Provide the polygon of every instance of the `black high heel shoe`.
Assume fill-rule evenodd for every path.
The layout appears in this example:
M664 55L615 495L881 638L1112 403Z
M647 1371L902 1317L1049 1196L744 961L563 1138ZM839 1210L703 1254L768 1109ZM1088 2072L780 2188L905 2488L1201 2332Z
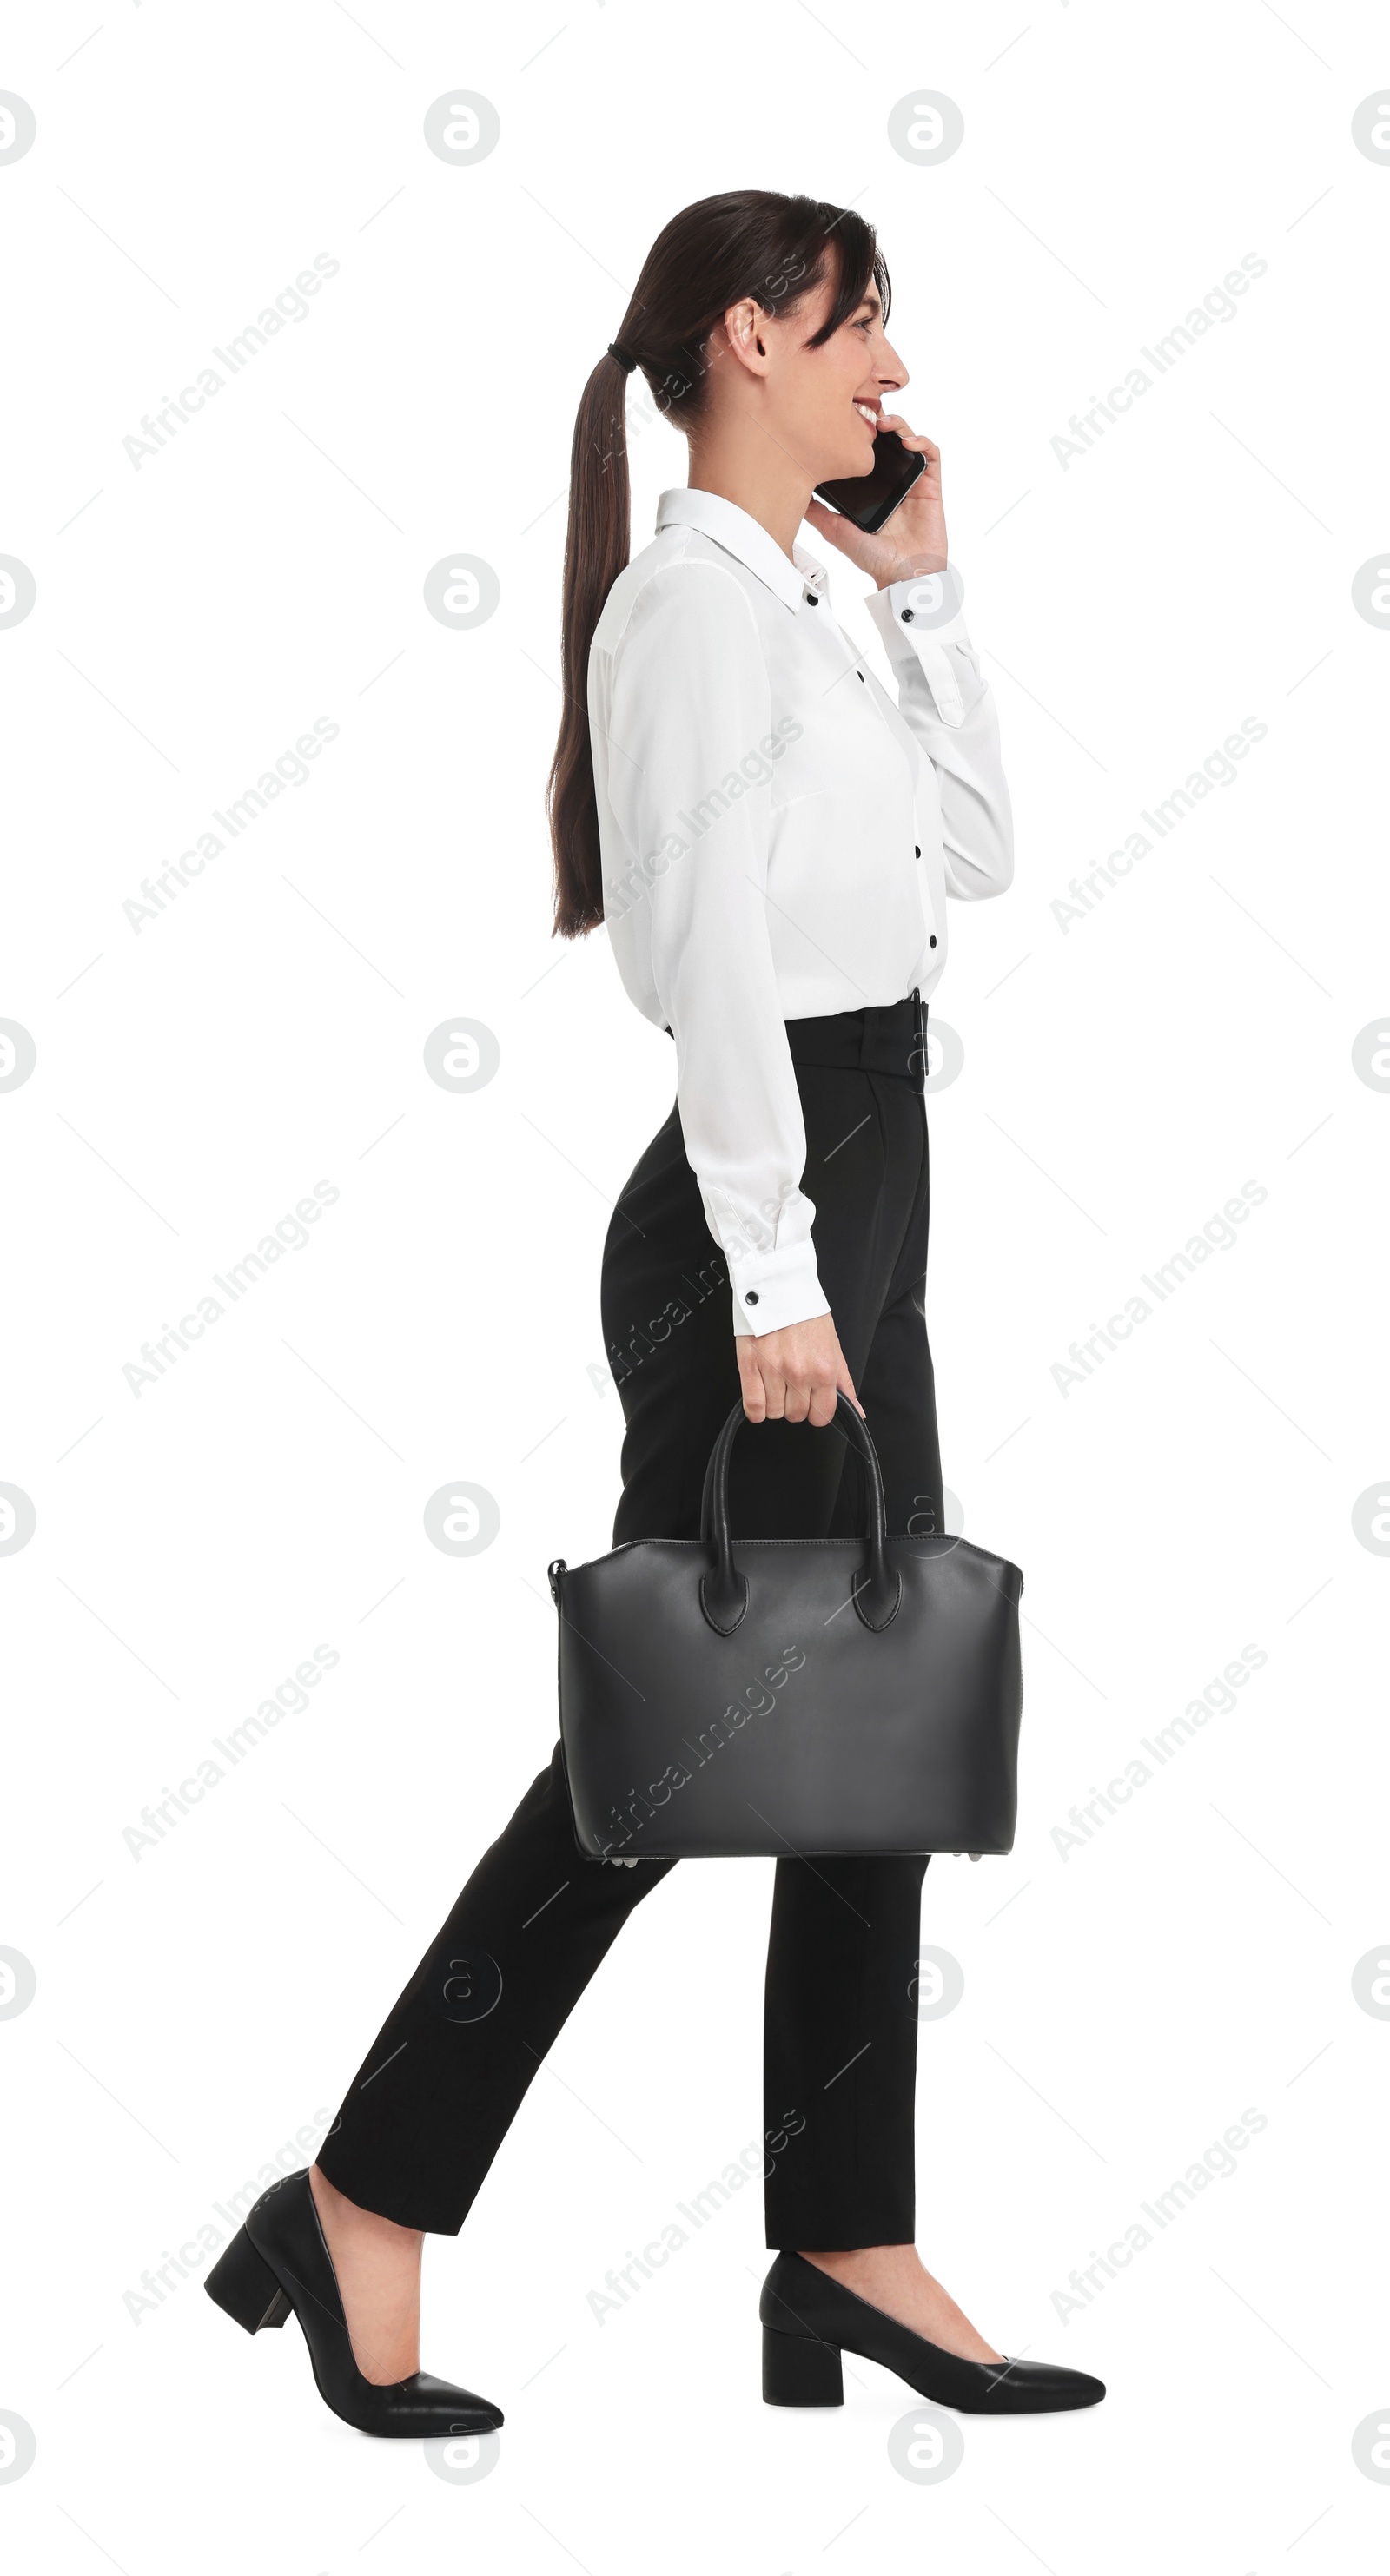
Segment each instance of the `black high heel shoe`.
M252 2207L246 2221L203 2282L210 2297L249 2333L282 2326L293 2311L303 2331L320 2395L333 2412L356 2429L380 2437L433 2438L490 2432L504 2423L500 2409L475 2394L422 2372L387 2386L367 2381L356 2365L336 2276L311 2191L307 2168L270 2187Z
M1005 2356L999 2363L975 2364L939 2348L855 2294L795 2252L779 2253L760 2294L760 2316L763 2327L763 2396L766 2403L784 2406L836 2406L843 2403L841 2351L849 2350L889 2368L925 2398L963 2412L996 2416L1079 2409L1096 2403L1107 2394L1103 2381L1069 2368Z

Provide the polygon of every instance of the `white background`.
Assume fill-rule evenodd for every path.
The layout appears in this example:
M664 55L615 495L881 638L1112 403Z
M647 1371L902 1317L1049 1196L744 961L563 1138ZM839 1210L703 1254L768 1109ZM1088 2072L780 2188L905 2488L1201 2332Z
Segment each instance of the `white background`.
M1 2404L34 2428L37 2460L0 2498L25 2570L362 2569L851 2569L1332 2571L1383 2565L1390 2492L1354 2464L1353 2431L1389 2401L1382 2224L1386 2025L1353 1999L1353 1966L1384 1941L1383 1559L1353 1534L1353 1504L1384 1475L1384 1096L1352 1070L1353 1040L1385 1008L1383 634L1353 608L1352 579L1383 544L1385 170L1354 148L1351 116L1385 74L1383 20L1358 6L902 6L339 6L55 4L9 12L0 82L35 109L35 146L0 174L10 387L0 545L34 572L34 612L0 635L8 857L1 1011L33 1033L36 1071L1 1100L10 1346L2 1476L34 1499L36 1535L0 1565L5 1597L8 1853L1 1939L34 1963L36 2000L0 2030L14 2097ZM542 786L554 734L564 492L573 409L658 228L685 201L740 184L853 200L881 230L912 419L941 442L951 540L1000 714L1019 834L1013 894L956 918L940 1013L964 1040L964 1072L934 1099L930 1307L947 1475L971 1534L1025 1566L1026 1699L1020 1832L1010 1860L931 1863L922 1934L962 1963L964 2001L920 2035L920 2247L1001 2346L1101 2372L1112 2392L1091 2414L964 2426L961 2467L921 2486L888 2458L911 2392L857 2364L843 2415L773 2413L758 2398L756 2184L600 2326L586 2297L759 2132L766 1864L681 1869L631 1924L537 2080L464 2235L428 2250L425 2361L503 2404L501 2461L473 2486L337 2424L315 2397L297 2329L246 2341L187 2278L134 2321L124 2297L303 2125L316 2137L408 1971L554 1741L554 1632L543 1567L603 1552L618 1487L619 1399L603 1382L597 1267L611 1199L670 1104L670 1053L625 1003L604 941L551 946ZM341 1193L311 1235L137 1398L122 1369L320 1179ZM122 907L319 716L341 728L310 774L137 934ZM295 1714L138 1860L123 1831L322 1642L341 1660ZM322 252L340 264L309 309L138 471L121 443ZM1054 1366L1249 1179L1267 1199L1134 1335L1063 1395ZM1266 1665L1119 1813L1063 1859L1051 1831L1252 1643ZM1267 273L1065 471L1050 442L1251 252ZM1151 854L1064 931L1051 908L1249 716L1267 737ZM1080 2315L1052 2298L1249 2107L1267 2127ZM421 123L452 81L495 102L501 142L470 168L431 155ZM455 548L496 568L498 613L455 633L425 611L424 576ZM463 1097L428 1079L424 1039L452 1014L496 1032L501 1072ZM455 1561L424 1535L426 1498L462 1478L497 1497L496 1544ZM902 158L886 125L916 83L960 104L964 145L937 168ZM685 451L658 425L632 438L636 543ZM872 655L861 577L832 561L836 609Z

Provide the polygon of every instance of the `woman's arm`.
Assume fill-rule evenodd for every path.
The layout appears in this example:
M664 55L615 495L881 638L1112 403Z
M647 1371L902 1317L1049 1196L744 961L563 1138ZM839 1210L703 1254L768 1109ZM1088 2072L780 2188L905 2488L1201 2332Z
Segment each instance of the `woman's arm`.
M685 1142L710 1227L728 1259L736 1334L763 1337L828 1314L810 1235L814 1208L800 1187L806 1148L800 1099L781 1011L768 931L766 898L771 782L783 742L773 731L767 675L752 609L736 577L716 564L688 558L663 567L643 585L614 651L606 765L609 799L626 848L609 863L615 885L650 908L651 980L676 1042L678 1099Z
M869 600L869 611L886 647L897 686L900 712L934 765L940 801L945 882L948 895L976 900L1003 893L1013 877L1013 828L1009 791L1003 772L995 702L964 625L959 576L952 564L939 574L907 578L877 591Z
M881 533L870 536L814 499L806 510L809 522L878 584L868 607L890 658L903 717L933 763L940 797L946 891L967 900L1004 892L1013 876L1012 812L1001 762L996 707L964 623L960 577L948 558L939 449L897 415L883 414L883 424L928 461L922 476Z

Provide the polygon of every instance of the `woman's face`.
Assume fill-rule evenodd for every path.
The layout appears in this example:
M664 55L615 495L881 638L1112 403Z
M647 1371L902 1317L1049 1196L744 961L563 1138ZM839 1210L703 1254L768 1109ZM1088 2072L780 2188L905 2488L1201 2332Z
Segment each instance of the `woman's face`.
M782 442L813 483L866 475L872 470L879 410L895 407L883 399L908 383L907 369L885 335L878 291L871 280L858 307L822 346L807 346L829 315L836 287L829 277L792 312L772 317L751 301L727 317L733 341L763 380L762 425Z

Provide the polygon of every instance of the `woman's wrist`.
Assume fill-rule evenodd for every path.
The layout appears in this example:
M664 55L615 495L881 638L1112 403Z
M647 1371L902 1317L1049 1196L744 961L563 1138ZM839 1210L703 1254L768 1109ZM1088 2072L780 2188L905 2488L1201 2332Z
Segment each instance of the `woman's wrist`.
M902 559L876 582L880 590L890 589L899 582L944 573L947 568L946 555L924 553Z

